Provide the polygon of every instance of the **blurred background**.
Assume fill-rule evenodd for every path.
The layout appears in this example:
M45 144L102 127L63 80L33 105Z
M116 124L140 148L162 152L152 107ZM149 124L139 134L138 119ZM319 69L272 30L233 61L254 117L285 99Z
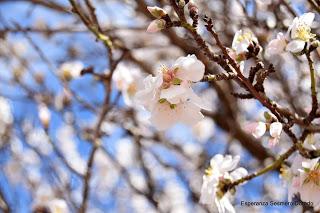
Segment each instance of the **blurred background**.
M231 81L196 84L195 91L210 103L212 111L203 112L206 116L204 120L192 127L179 124L163 132L156 131L148 121L148 113L135 103L133 96L140 87L145 76L156 73L163 65L170 66L179 57L194 53L206 66L206 73L218 74L222 70L206 58L189 35L182 29L167 29L155 34L146 33L147 26L153 19L145 7L157 5L165 9L174 21L176 17L167 0L90 0L94 7L100 34L109 37L114 47L112 53L72 10L69 0L0 0L0 207L2 212L60 212L78 212L83 203L85 191L89 189L87 200L87 212L170 212L175 213L208 212L207 207L199 204L202 177L211 157L218 153L242 156L240 164L251 172L271 162L272 158L290 147L290 140L283 134L279 145L270 150L267 136L257 140L245 131L245 124L263 120L263 114L266 110L257 101L237 99L230 94L242 90ZM308 11L314 11L312 6L317 1L295 0L195 0L200 16L199 32L206 40L213 51L219 51L212 39L205 30L201 19L205 14L213 19L215 28L226 46L230 47L235 32L240 29L250 28L255 34L263 48L279 32L286 32L294 17ZM274 58L266 58L262 49L261 58L267 63L273 63L278 71L265 81L265 90L270 98L302 116L310 110L311 102L309 91L310 86L307 61L288 53ZM287 201L287 189L276 171L257 178L238 188L234 202L237 212L302 212L302 207L274 206L241 206L240 201ZM86 172L95 143L101 144L94 154L91 175L88 179ZM79 4L84 14L90 14L90 9L85 1L79 0ZM313 27L316 34L319 27L316 21ZM314 64L319 72L318 55Z

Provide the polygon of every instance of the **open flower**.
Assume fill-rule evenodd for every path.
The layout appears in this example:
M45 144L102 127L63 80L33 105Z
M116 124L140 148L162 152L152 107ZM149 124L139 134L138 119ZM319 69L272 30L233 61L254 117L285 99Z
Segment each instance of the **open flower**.
M232 48L235 52L238 55L248 51L247 49L250 44L254 43L258 44L258 41L256 37L251 30L247 29L243 29L245 30L241 30L237 31L233 39L232 46Z
M319 162L320 158L310 159L306 159L302 157L299 153L295 158L292 164L291 169L292 176L289 181L288 198L290 202L294 195L299 194L301 201L306 202L312 202L314 208L317 212L320 208L320 196L319 198L320 190L320 164Z
M229 181L233 181L241 178L247 175L247 170L241 167L236 169L236 167L240 160L240 156L233 157L230 155L225 156L218 154L211 159L209 168L205 170L206 174L203 177L203 182L201 190L200 203L209 205L209 207L220 213L223 212L236 212L230 201L232 195L229 191L225 193L221 191L220 187L222 182Z
M200 111L201 109L209 109L203 102L201 98L195 94L191 87L193 82L200 81L203 77L205 68L201 61L197 60L196 55L189 55L186 57L179 57L171 68L163 67L156 77L150 75L144 79L144 89L138 92L136 96L139 103L141 103L147 110L151 112L151 121L157 129L162 130L166 129L178 122L184 123L190 125L194 125L204 117Z
M301 16L294 19L288 30L288 34L289 33L292 40L293 41L290 41L285 50L295 53L301 52L304 48L306 42L308 42L316 36L316 35L311 33L311 26L315 16L314 13L306 13Z

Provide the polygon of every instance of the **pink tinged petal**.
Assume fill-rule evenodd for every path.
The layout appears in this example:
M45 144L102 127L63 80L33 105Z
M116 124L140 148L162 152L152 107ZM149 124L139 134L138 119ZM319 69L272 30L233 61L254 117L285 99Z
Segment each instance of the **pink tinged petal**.
M297 53L301 52L304 48L305 44L305 42L301 40L294 40L290 42L289 43L286 47L286 51L289 51L293 53Z
M150 120L153 125L160 131L166 130L167 129L174 125L177 121L177 110L175 109L171 109L169 105L170 104L162 103L163 104L157 103L159 104L156 104L152 112L151 111L151 116Z
M315 197L316 198L319 197L320 189L319 191L319 186L317 186L311 182L305 184L303 184L299 191L301 200L305 202L309 202L309 201L313 202Z
M147 32L152 33L154 33L160 31L166 27L166 23L165 20L161 19L155 19L157 20L153 20L149 25L147 29Z
M272 147L276 146L279 142L279 138L277 138L271 137L269 140L269 146Z
M294 177L292 180L292 185L295 189L296 188L300 187L301 183L301 181L299 177Z
M279 122L273 122L270 126L270 134L271 136L276 138L280 137L282 131L283 125Z
M273 55L280 54L284 51L287 44L286 40L283 34L282 33L278 33L277 38L270 41L266 49L266 55L269 56Z
M204 118L203 114L200 112L200 108L197 106L189 102L188 102L181 104L177 105L177 110L180 110L179 115L172 115L175 116L180 117L180 121L185 124L190 125L192 126L196 124Z
M315 17L315 14L310 12L308 13L306 13L299 17L299 21L300 21L304 22L307 26L311 26L313 21Z
M245 126L245 130L250 133L256 138L259 138L263 136L266 130L266 127L265 123L261 122L253 122L255 123L251 123Z
M205 68L204 64L199 60L197 58L195 55L189 55L186 57L181 57L177 59L173 67L178 69L176 76L180 79L195 82L200 81L203 77L204 76Z

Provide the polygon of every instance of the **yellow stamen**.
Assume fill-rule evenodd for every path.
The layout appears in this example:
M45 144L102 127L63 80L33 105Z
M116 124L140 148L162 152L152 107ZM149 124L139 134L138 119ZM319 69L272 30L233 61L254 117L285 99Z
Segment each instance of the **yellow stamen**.
M247 39L248 40L252 40L252 33L248 32L244 33L243 34L238 36L237 41L239 43L240 43L245 40Z
M318 163L313 170L309 171L308 174L307 178L304 181L304 183L309 183L310 181L314 183L318 186L320 186L320 164Z
M211 176L213 173L213 169L210 167L208 167L205 171L205 175L207 176Z
M296 30L296 38L307 42L308 41L312 38L313 38L317 35L311 33L311 28L305 25L300 25Z

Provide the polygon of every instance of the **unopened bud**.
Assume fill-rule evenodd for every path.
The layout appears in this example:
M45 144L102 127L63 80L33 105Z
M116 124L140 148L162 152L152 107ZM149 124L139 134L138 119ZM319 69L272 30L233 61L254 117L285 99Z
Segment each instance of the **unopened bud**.
M186 4L184 0L179 0L178 4L180 8L183 8L185 5Z
M148 6L147 8L148 10L151 14L152 15L156 18L159 19L166 15L167 15L166 11L161 8L156 6L152 7Z
M48 128L50 122L51 116L51 114L49 110L46 105L42 104L41 103L38 107L38 115L40 120L42 124L45 128Z
M192 2L189 2L188 7L189 12L191 17L193 17L198 13L198 9L196 5Z
M153 33L163 30L161 29L165 29L166 25L166 21L162 19L158 19L153 21L149 24L149 25L147 29L147 32L152 33Z
M268 122L272 121L272 117L273 118L271 114L269 112L265 111L264 114L264 116L267 122Z
M312 42L310 46L309 51L312 51L318 48L319 46L320 48L320 41L316 40Z

